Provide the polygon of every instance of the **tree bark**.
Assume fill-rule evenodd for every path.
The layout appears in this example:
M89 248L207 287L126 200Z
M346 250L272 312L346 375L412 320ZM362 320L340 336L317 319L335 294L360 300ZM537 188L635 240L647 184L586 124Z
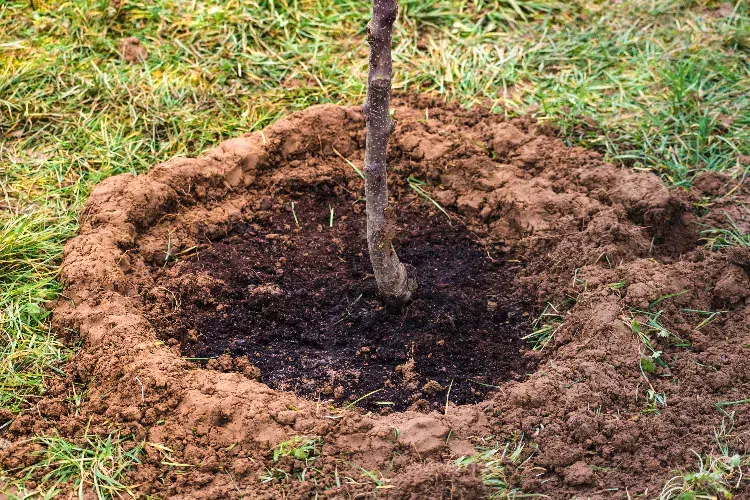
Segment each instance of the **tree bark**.
M393 24L397 15L397 0L373 0L373 16L367 27L367 40L370 46L368 82L366 100L363 108L366 124L365 184L368 248L371 262L381 298L389 306L399 308L410 301L416 289L416 280L408 276L406 266L400 262L392 244L395 226L395 216L388 206L388 196L386 172L386 150L389 137L396 125L389 115L392 73L391 45Z

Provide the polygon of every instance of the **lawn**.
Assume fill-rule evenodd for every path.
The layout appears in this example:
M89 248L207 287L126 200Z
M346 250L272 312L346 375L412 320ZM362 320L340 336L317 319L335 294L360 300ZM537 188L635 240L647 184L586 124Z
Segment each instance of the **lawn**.
M123 172L140 173L176 155L193 156L233 136L264 127L285 114L318 103L357 104L363 102L367 67L364 31L370 5L366 0L268 0L248 1L127 0L10 0L0 3L0 365L0 408L16 413L30 407L44 390L45 379L59 373L76 346L63 343L51 331L45 303L59 298L58 265L65 241L75 234L78 214L93 186L106 177ZM750 170L750 12L747 2L672 0L573 1L523 0L401 0L394 45L394 88L400 93L433 92L467 106L480 104L510 116L529 113L558 129L564 141L602 151L614 165L656 172L667 184L688 189L696 175L705 171L721 171L741 180ZM123 37L137 37L149 53L144 63L129 63L120 56L118 44Z

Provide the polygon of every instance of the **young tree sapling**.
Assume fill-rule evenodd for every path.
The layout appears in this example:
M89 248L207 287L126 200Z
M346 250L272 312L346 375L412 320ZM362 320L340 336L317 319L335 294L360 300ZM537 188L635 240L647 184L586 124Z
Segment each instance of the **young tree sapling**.
M407 265L400 262L392 243L396 216L388 206L388 196L386 172L386 150L389 137L395 128L395 123L389 113L392 73L391 45L393 24L397 15L397 0L373 0L372 18L367 27L367 40L370 46L368 82L366 98L363 108L366 124L365 185L368 248L371 262L381 298L387 306L399 308L410 301L417 286L416 279L407 270Z

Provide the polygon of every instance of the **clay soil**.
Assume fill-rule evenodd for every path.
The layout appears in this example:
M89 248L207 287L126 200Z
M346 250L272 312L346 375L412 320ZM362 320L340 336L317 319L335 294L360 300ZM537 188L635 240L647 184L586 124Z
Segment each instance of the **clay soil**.
M54 327L81 348L38 405L1 431L0 463L8 470L35 461L27 436L55 430L75 441L88 431L106 434L115 428L150 444L130 476L138 494L177 498L481 498L490 494L478 467L456 468L455 459L483 446L524 438L523 465L505 464L508 486L560 499L575 495L597 498L655 497L675 471L696 469L697 457L718 454L715 431L725 424L723 437L732 453L749 453L750 327L750 251L740 247L711 251L699 240L705 225L728 226L726 213L746 232L750 218L740 204L750 201L748 189L717 173L695 179L692 191L668 190L656 176L607 165L596 152L567 147L549 130L527 118L508 121L480 109L463 110L424 96L396 102L398 125L389 150L390 181L398 217L397 246L403 260L415 266L420 285L416 301L399 314L383 309L376 299L363 237L362 180L347 161L362 166L365 128L360 110L326 105L295 113L262 131L227 141L196 159L175 158L144 175L111 177L95 189L82 215L80 234L67 244L63 264L64 298L54 307ZM315 442L314 461L272 457L281 442L293 439ZM521 338L532 331L532 320L546 310L537 327L556 332L543 350L533 352ZM449 212L450 219L411 187L409 179ZM87 391L83 403L74 407L71 388Z

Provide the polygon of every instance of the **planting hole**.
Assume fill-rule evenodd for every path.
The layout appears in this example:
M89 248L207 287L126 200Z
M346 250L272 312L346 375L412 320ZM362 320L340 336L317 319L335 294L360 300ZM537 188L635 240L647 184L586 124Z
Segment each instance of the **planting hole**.
M324 186L311 190L267 196L258 211L251 211L223 237L196 254L164 269L159 289L170 290L152 304L152 318L166 335L179 341L184 356L204 361L226 354L234 358L208 362L210 367L253 371L243 357L260 370L260 379L274 389L292 391L309 398L329 400L384 412L413 408L425 410L444 407L447 400L456 404L477 403L503 381L518 379L533 370L532 361L520 354L530 327L531 309L512 284L520 265L498 245L434 208L412 193L394 201L398 222L398 250L402 261L414 266L419 285L415 300L399 313L389 311L380 303L366 250L364 203L342 189Z

